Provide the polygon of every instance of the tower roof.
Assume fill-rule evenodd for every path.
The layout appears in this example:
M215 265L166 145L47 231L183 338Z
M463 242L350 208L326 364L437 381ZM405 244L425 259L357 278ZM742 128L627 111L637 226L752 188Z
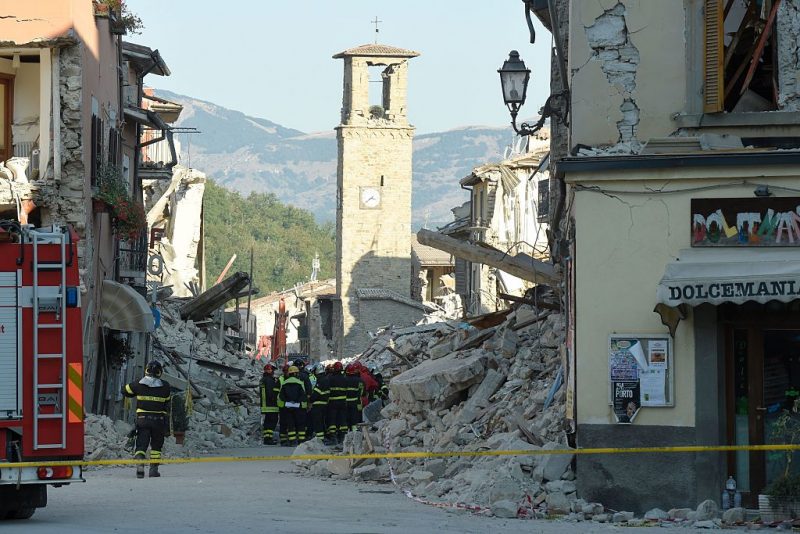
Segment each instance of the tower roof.
M365 44L360 46L348 49L333 56L334 59L356 56L379 57L397 57L410 58L419 56L420 53L412 50L400 48L382 44Z

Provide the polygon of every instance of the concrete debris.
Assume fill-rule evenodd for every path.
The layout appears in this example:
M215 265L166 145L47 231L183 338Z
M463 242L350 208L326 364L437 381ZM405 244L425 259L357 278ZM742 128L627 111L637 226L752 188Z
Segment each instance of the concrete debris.
M730 524L737 524L745 522L745 509L740 507L737 508L732 508L724 511L722 517L723 523Z
M84 439L85 457L86 461L120 459L130 459L133 455L133 442L128 438L133 426L124 421L115 421L103 415L98 415L87 413L85 417L85 435ZM191 445L181 446L176 444L174 437L168 437L165 441L163 453L165 458L190 457L196 450Z
M225 344L220 348L213 324L209 323L199 326L190 320L184 321L180 319L179 302L168 300L162 303L162 317L161 326L154 334L154 354L165 363L165 374L172 385L185 390L188 382L192 384L194 400L186 437L187 442L201 449L210 450L215 448L254 445L260 436L260 411L257 388L244 386L258 385L262 375L263 363ZM219 371L220 366L235 368L242 372L233 375ZM198 365L201 360L218 364L217 368ZM236 398L238 403L231 402L230 398Z
M192 408L189 414L184 446L175 446L174 438L168 438L165 457L208 451L213 449L255 445L260 442L260 410L256 386L262 375L263 363L225 345L221 349L210 321L202 325L180 319L179 309L182 301L167 299L158 304L162 319L159 327L153 334L153 358L164 363L164 378L177 390L173 394L184 400L187 387L192 390ZM133 453L125 451L126 434L131 428L126 422L87 416L86 443L87 456L94 455L93 459L130 457Z
M554 384L561 362L564 326L563 316L552 310L538 310L527 304L521 304L493 322L469 321L483 328L456 320L376 333L372 344L359 358L364 364L376 364L389 381L390 403L381 410L382 420L367 425L369 440L377 451L455 451L569 449L563 426L565 393L559 387L549 407L545 408L545 400ZM315 475L315 464L326 463L331 476L375 480L392 480L421 498L442 503L476 505L503 517L529 517L532 513L575 514L588 519L603 512L603 505L583 502L576 508L576 486L571 468L573 455L491 456L387 460L359 460L360 464L331 470L330 462L311 462L300 471ZM345 439L344 453L366 453L367 444L361 433L350 432Z

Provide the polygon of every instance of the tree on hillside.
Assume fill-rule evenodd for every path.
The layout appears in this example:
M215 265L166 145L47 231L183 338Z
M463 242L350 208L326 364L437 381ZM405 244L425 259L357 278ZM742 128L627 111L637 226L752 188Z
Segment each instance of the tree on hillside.
M272 193L252 193L246 197L237 192L229 190L209 180L206 186L204 201L206 268L207 279L212 283L221 272L233 254L237 254L237 259L229 272L249 271L249 253L251 246L254 251L254 284L264 293L288 288L309 279L314 255L319 253L321 266L321 277L326 278L335 276L335 249L334 228L333 224L318 225L309 211L282 204Z

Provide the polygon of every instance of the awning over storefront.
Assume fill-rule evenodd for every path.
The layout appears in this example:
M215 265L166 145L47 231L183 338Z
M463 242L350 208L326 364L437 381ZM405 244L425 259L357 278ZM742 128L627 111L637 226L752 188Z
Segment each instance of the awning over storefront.
M101 315L101 325L111 329L129 332L152 332L154 328L154 316L144 297L131 287L111 280L104 280L100 311Z
M682 250L677 261L668 264L657 290L657 302L673 308L681 304L693 306L704 303L717 304L728 302L739 304L750 301L762 303L773 301L788 302L800 298L800 248L754 248L696 248Z

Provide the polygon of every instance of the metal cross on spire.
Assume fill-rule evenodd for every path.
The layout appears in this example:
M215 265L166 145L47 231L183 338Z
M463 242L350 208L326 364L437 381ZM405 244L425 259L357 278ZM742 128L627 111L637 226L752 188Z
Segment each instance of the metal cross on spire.
M379 20L377 16L376 16L374 20L370 22L375 25L375 44L379 43L378 42L378 38L379 30L378 24L384 22L381 20Z

